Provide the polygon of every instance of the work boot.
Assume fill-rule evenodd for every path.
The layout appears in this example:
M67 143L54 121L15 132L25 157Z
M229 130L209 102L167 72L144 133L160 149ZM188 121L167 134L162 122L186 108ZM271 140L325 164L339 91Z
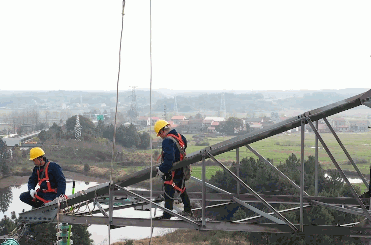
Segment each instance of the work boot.
M164 215L156 217L153 219L158 220L169 219L172 217L170 216L171 217Z

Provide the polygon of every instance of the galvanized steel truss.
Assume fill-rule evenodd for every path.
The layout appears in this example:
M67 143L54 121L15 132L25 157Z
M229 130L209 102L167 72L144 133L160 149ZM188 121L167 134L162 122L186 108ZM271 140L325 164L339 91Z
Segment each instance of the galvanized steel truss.
M150 219L122 218L113 217L113 210L137 206L150 205L161 209L179 218L181 220L153 220L153 226L159 227L188 228L202 230L234 230L256 232L288 233L319 234L323 233L337 235L362 236L371 236L371 229L352 226L356 224L345 224L341 226L313 226L303 224L303 210L313 205L321 205L341 211L364 216L371 221L371 216L365 205L369 205L369 199L360 199L328 148L318 131L318 120L323 119L344 152L366 186L368 185L366 180L359 170L326 118L337 113L362 105L371 106L371 89L369 91L335 103L310 111L260 130L242 136L238 136L190 154L182 161L173 164L173 170L202 161L202 180L192 178L202 183L202 193L188 193L191 199L201 200L202 207L194 211L201 212L202 220L193 220L168 210L157 204L162 198L149 200L149 191L131 191L125 188L150 178L151 171L155 177L157 165L123 177L115 179L112 183L104 183L81 192L71 195L66 202L58 203L54 200L43 207L19 214L19 219L27 223L50 222L63 222L73 224L99 224L111 227L134 226L150 226ZM315 193L318 194L318 139L345 181L351 189L355 198L344 198L309 196L304 190L304 130L305 124L309 124L316 136L316 154ZM297 127L301 126L301 176L300 187L274 166L249 145L250 144ZM274 169L280 177L288 181L300 192L300 196L268 195L258 194L239 178L239 150L241 146L245 146L263 161ZM205 214L207 209L216 209L232 203L237 203L256 212L257 216L234 222L224 222L208 221ZM225 169L237 182L237 193L233 194L207 183L205 176L206 170L205 161L209 157ZM236 149L237 174L233 173L214 157L214 156ZM99 209L91 212L84 212L73 215L63 214L63 210L84 203L95 202ZM300 224L293 224L284 217L281 213L300 209ZM130 196L134 197L133 202L113 208L114 197ZM269 203L284 203L299 204L299 206L291 209L277 211ZM268 218L277 224L251 224L247 222L262 217ZM266 213L248 204L248 202L260 202L273 212ZM108 195L109 199L109 208L104 209L97 202L97 198L102 198ZM219 205L206 206L206 201L228 201ZM240 186L246 188L251 194L240 194ZM211 188L221 193L206 193L206 187ZM98 212L103 213L105 217L91 216ZM160 194L153 191L154 195ZM313 121L317 124L314 127Z

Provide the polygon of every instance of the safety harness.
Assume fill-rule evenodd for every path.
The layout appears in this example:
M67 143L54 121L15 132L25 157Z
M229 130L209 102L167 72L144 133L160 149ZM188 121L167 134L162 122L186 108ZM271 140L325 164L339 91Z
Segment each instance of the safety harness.
M180 134L178 132L178 135L171 134L167 134L167 138L168 138L174 141L178 148L180 153L180 160L181 162L184 158L186 154L185 151L185 145ZM171 173L172 176L170 181L164 181L164 185L165 184L171 185L174 189L178 191L182 194L186 189L185 187L181 188L177 186L174 182L175 170L171 171Z
M50 163L51 162L47 162L45 167L43 171L41 173L41 178L40 176L40 172L41 171L37 170L38 179L38 183L40 187L43 182L46 181L47 186L47 190L38 188L36 191L35 196L35 198L43 202L43 203L47 203L51 201L52 200L46 200L37 195L38 192L48 193L50 192L57 193L57 188L53 189L52 190L51 185L49 181L48 171L48 167Z

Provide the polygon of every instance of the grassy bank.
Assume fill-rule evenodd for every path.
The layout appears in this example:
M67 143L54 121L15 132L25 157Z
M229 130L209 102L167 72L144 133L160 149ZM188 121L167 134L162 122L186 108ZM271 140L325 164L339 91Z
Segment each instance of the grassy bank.
M192 244L209 245L213 244L214 245L236 245L234 244L246 245L250 244L247 240L246 233L240 232L209 231L204 231L188 230L180 229L159 237L153 237L151 244L156 245L163 245L167 244L178 245ZM149 244L150 239L148 237L147 239L135 240L131 240L120 242L113 243L113 245L130 245L128 244L137 245L144 245Z

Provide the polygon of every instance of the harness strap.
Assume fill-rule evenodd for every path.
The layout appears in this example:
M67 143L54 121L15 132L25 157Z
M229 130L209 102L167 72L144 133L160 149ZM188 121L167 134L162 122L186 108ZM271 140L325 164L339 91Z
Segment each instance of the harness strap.
M48 192L52 192L57 193L57 188L53 189L52 190L51 185L49 181L48 170L48 169L50 162L48 162L45 167L40 178L40 174L38 169L37 171L38 177L38 182L39 186L41 187L42 182L46 181L47 186L47 190L41 190L41 191L45 193ZM37 192L40 191L40 189L38 189Z
M167 134L167 138L171 139L176 145L180 153L180 160L181 162L184 158L186 154L184 149L185 145L182 139L180 134L178 133L177 135L173 134ZM174 182L175 170L174 171L170 171L172 172L172 176L171 180L167 181L164 181L164 185L165 184L171 185L174 189L178 191L182 194L186 189L185 187L181 188L177 186ZM184 178L184 173L183 175L183 180ZM161 155L159 157L163 155L161 153Z
M175 171L172 171L172 177L170 181L164 181L164 185L165 184L171 185L174 189L178 191L182 194L186 189L186 187L181 188L176 185L173 180L175 175Z
M37 199L43 202L43 203L47 203L52 201L50 200L46 200L37 195L37 193L35 193L35 199L33 200Z

